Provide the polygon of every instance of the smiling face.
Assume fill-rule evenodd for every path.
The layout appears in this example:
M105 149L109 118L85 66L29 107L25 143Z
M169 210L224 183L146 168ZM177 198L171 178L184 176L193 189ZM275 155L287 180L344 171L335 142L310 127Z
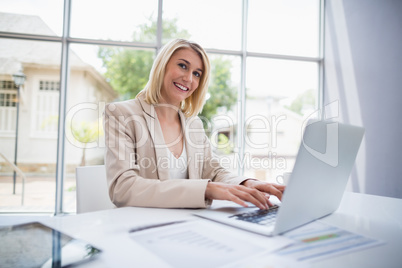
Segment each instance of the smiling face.
M180 103L191 95L198 87L203 71L203 64L200 56L192 48L184 48L176 51L172 56L167 64L161 92L162 97L164 102L180 108Z

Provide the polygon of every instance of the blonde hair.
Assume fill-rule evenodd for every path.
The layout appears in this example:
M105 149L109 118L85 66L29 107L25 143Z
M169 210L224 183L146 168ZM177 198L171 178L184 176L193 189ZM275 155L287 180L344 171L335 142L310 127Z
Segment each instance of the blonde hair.
M198 44L194 42L182 39L174 39L164 46L158 54L153 64L150 74L148 83L145 87L137 96L145 94L145 101L150 104L158 104L161 98L161 90L166 70L166 67L173 54L177 51L184 48L191 48L199 55L203 63L203 70L198 87L187 99L183 100L180 107L185 116L188 117L196 115L201 111L204 104L209 82L210 72L210 64L208 56L202 47Z

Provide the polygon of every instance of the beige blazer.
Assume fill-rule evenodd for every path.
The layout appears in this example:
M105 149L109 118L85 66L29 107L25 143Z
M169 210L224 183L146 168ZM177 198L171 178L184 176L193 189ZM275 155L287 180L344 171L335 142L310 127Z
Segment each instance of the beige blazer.
M204 131L202 121L197 117L186 118L183 113L179 111L184 137L185 146L187 154L189 179L181 179L169 178L167 151L162 131L153 105L149 105L143 98L139 97L131 100L107 104L104 114L104 125L106 144L105 162L110 198L117 207L128 206L158 207L171 208L186 208L207 207L212 201L205 199L205 192L208 180L233 184L239 184L247 178L234 175L223 168L212 152L210 143Z

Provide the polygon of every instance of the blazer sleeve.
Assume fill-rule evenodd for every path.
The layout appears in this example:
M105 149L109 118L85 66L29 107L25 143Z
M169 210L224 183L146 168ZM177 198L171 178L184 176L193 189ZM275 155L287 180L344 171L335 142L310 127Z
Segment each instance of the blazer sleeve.
M106 143L105 164L110 197L112 201L117 207L130 206L171 208L200 208L207 207L210 202L205 199L205 191L207 186L208 180L192 180L174 179L160 180L157 176L156 171L152 171L138 165L139 155L136 146L136 139L141 137L136 137L136 133L138 124L135 119L131 120L127 120L127 111L121 112L118 105L110 104L106 106L104 114L104 126ZM149 148L142 148L143 151L148 152L148 157L156 157L149 152L155 150L150 145Z

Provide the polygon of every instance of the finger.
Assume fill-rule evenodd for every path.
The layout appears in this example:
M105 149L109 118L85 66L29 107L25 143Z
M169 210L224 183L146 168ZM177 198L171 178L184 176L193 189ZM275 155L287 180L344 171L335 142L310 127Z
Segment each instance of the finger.
M264 192L263 192L267 201L268 206L271 207L273 206L273 204L270 200L271 195Z
M253 189L251 192L252 195L263 204L264 208L265 209L269 209L270 204L269 197L270 199L270 194L260 191L257 189Z
M229 196L228 200L238 204L244 207L248 207L247 203L245 202L240 198L233 194L229 194L231 195Z
M285 186L273 184L265 183L267 184L261 184L256 187L259 190L268 193L272 195L275 195L280 201L282 198L283 192L285 188Z
M266 199L264 196L264 194L255 189L250 189L246 187L242 187L237 189L235 187L234 191L235 190L234 194L240 198L257 206L258 208L263 209L268 209L268 204Z
M270 207L274 206L272 202L269 200L268 199L268 203L269 207Z
M283 193L286 187L285 185L273 184L272 184L274 187Z
M278 190L275 186L271 186L270 192L271 194L276 196L279 200L282 200L283 191Z

